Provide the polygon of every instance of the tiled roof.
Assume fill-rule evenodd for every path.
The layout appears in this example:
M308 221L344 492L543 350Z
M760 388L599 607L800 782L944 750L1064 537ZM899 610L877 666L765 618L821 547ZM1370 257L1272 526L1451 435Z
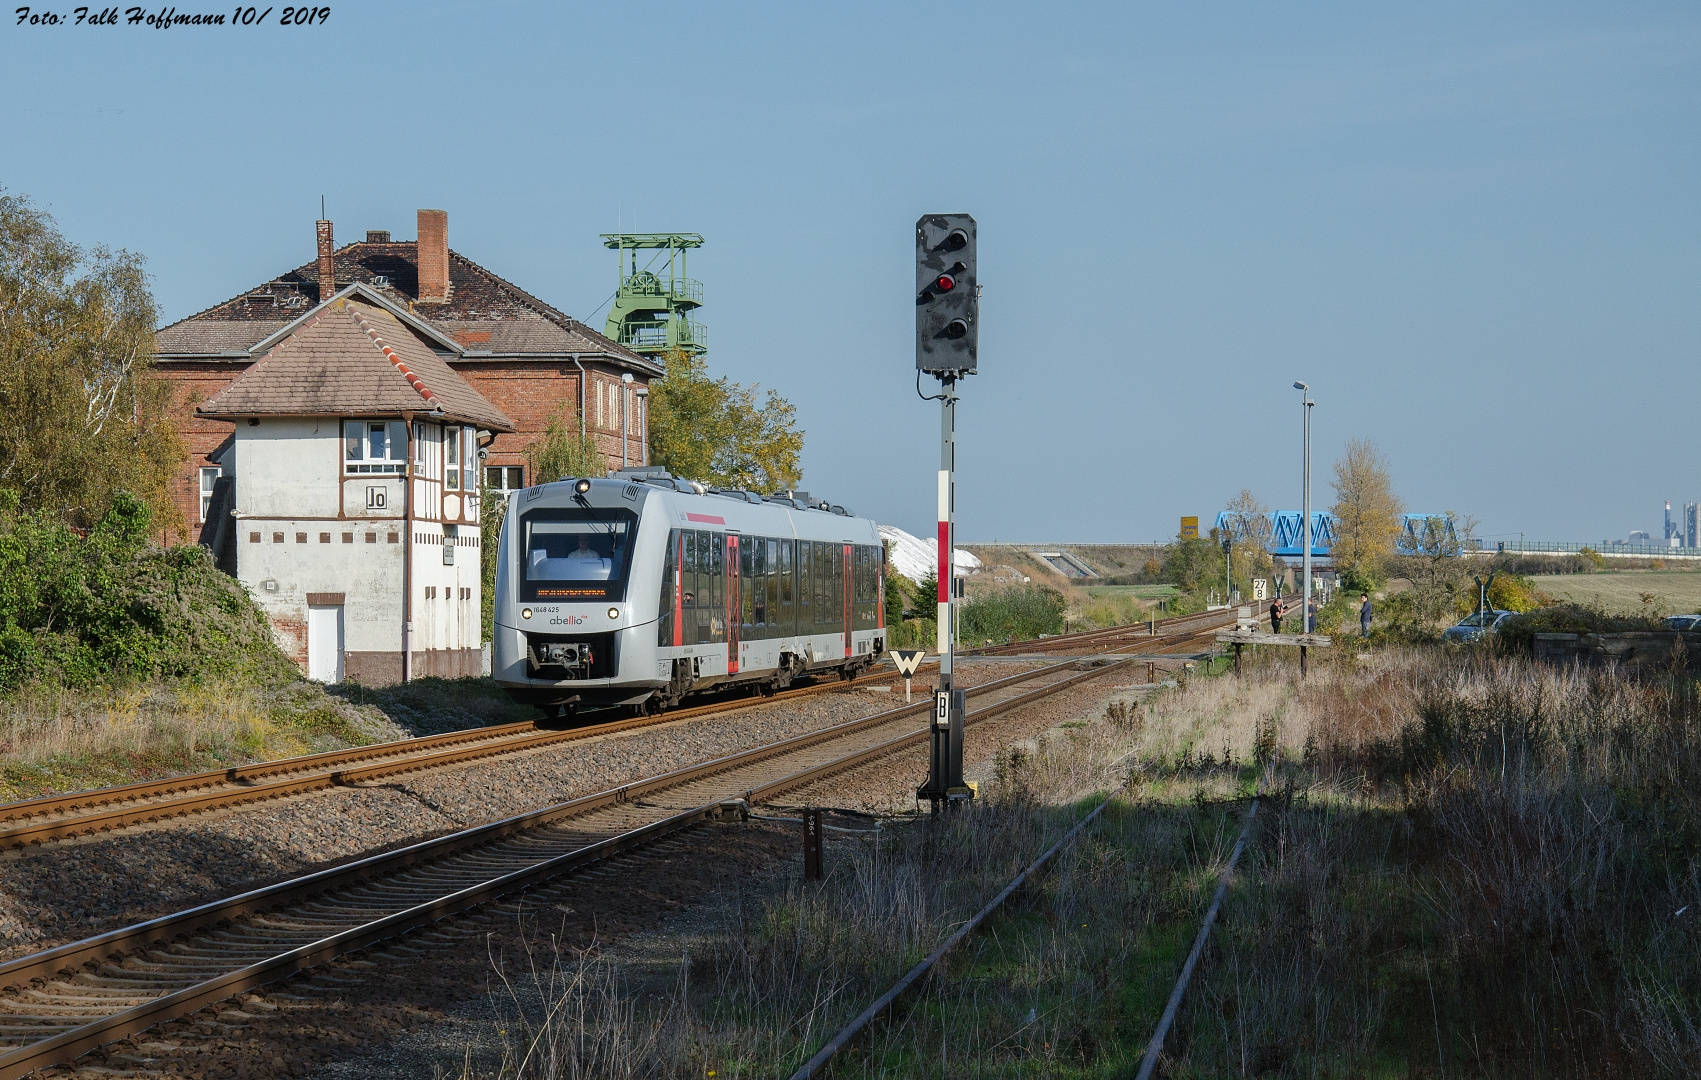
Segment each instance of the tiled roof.
M356 296L335 300L267 350L253 365L196 411L204 417L230 420L255 416L357 416L428 412L440 408L448 417L499 431L513 431L513 422L461 378L418 334L385 308Z
M471 362L485 352L502 355L578 353L603 357L615 364L654 374L662 372L656 363L625 348L454 251L449 251L450 291L448 302L419 304L416 242L364 243L348 244L333 255L337 286L358 282L374 287L402 307L412 305L413 313L439 326L467 348ZM316 260L303 265L230 300L158 330L155 344L161 356L192 357L248 350L321 301Z

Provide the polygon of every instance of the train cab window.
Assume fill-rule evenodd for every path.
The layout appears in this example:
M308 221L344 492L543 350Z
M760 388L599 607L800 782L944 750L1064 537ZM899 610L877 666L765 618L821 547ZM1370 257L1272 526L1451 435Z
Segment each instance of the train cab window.
M592 601L624 599L629 566L630 538L637 519L631 512L621 509L551 508L526 512L521 521L523 556L522 600Z

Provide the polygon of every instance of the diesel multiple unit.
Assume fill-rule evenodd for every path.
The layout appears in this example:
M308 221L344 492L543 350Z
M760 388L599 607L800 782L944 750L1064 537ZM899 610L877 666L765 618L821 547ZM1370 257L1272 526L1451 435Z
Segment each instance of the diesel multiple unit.
M873 663L885 648L882 547L874 522L798 498L709 489L658 470L636 470L607 479L564 480L511 493L498 547L492 676L520 702L567 708L623 704L658 711L697 691L745 683L771 693L800 675L834 673L849 679Z

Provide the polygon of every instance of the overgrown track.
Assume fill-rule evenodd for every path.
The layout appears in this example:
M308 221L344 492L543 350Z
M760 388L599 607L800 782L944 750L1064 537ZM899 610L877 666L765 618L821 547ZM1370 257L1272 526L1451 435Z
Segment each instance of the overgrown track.
M1130 642L1147 641L1201 633L1235 623L1235 607L1172 617L1149 624L1133 624L964 650L960 656L1002 656L1022 654L1079 652L1094 651Z
M933 708L926 701L784 740L185 911L0 965L0 1080L9 1080L243 992L713 817L860 765L926 740L928 727L916 727L912 718ZM1114 671L1132 659L1087 667L1067 661L969 689L972 698L994 700L965 717L973 724ZM1047 679L1044 685L1024 692L1019 683Z
M0 851L115 830L191 814L209 812L422 770L457 765L494 756L746 708L758 703L747 697L663 713L555 730L524 722L391 742L128 785L0 805ZM1051 654L1088 649L1100 651L1126 641L1163 643L1170 648L1224 622L1224 612L1210 612L1211 623L1199 614L1159 621L1155 639L1144 625L1067 635L964 653L984 655L1022 651ZM831 680L782 692L761 702L799 698L857 686L891 682L895 673L885 669L849 682Z

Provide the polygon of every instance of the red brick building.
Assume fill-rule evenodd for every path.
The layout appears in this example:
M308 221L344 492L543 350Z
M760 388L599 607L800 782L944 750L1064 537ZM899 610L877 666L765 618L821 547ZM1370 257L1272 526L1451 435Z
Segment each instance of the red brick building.
M214 488L232 444L234 424L198 416L195 408L221 391L337 289L358 281L423 319L441 333L440 355L458 375L514 422L514 432L496 435L483 466L486 485L511 489L534 481L524 474L524 450L556 414L594 439L610 469L647 463L647 385L663 371L651 360L630 351L449 248L445 211L418 210L418 240L395 242L386 231L368 231L364 241L334 248L331 222L318 221L316 259L158 331L158 373L175 383L174 417L190 455L173 491L193 539L200 539Z

